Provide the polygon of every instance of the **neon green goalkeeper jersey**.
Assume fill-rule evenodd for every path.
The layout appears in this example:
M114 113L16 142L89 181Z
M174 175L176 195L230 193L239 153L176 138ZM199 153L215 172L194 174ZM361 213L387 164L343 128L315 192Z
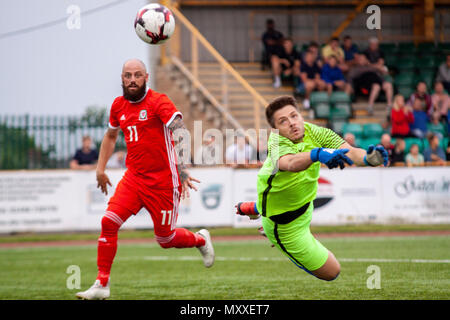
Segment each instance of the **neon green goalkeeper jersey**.
M301 152L306 152L318 147L337 149L345 142L339 135L329 129L305 122L304 124L305 132L302 141L298 143L294 143L287 138L272 132L269 137L268 144L268 156L258 174L257 183L258 200L257 205L258 212L267 217L298 209L305 204L315 199L317 190L320 166L320 162L314 162L307 170L296 172L282 171L278 170L278 162L279 158L287 154L295 154Z

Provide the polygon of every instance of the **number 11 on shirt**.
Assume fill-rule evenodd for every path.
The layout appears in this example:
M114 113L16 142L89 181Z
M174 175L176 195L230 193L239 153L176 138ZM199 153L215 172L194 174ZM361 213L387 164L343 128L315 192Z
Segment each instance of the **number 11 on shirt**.
M136 126L129 126L127 127L130 133L129 141L131 142L136 141L138 141L138 135ZM134 134L134 141L133 138L133 132Z

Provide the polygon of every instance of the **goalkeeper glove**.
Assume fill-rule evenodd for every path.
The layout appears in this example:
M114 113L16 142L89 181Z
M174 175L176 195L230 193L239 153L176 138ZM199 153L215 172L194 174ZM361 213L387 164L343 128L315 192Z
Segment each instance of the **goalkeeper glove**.
M336 149L320 148L316 148L311 150L310 157L313 162L318 161L326 165L330 170L339 166L342 170L345 166L345 163L352 165L353 161L345 155L350 149Z
M378 146L370 145L368 148L364 157L364 163L369 166L378 166L382 164L385 166L387 166L389 158L388 154L384 147L382 146Z

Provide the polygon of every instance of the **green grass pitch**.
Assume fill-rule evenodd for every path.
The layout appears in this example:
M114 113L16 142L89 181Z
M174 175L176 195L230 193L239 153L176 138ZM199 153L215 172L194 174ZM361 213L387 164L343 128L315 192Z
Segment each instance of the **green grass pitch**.
M204 268L197 249L162 249L156 243L142 244L120 244L111 275L111 299L187 299L191 300L220 299L274 299L279 300L302 299L450 299L450 236L429 236L403 237L374 237L324 238L320 240L341 261L341 273L337 280L329 282L319 280L299 269L275 248L271 248L267 240L237 241L220 241L215 242L216 264L210 269ZM81 289L85 291L93 282L96 275L96 245L84 246L9 248L0 248L0 299L75 299L75 293L80 290L67 288L67 268L71 265L79 265L81 272ZM368 289L366 280L373 274L366 271L371 264L380 267L380 289Z

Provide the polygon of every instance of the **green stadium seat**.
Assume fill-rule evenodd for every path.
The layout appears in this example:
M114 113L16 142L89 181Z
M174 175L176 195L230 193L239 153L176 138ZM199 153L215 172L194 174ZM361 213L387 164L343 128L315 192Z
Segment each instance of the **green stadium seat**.
M417 144L419 147L419 151L422 152L423 152L424 148L424 144L422 139L418 138L410 137L404 139L405 143L405 153L406 155L409 151L411 145L413 144ZM425 138L424 140L426 140Z
M415 90L413 86L397 86L397 93L402 95L406 100L413 94Z
M380 43L379 46L380 49L385 55L390 54L395 54L398 50L397 44L395 43Z
M345 134L349 132L354 134L355 136L355 138L359 138L359 139L363 138L363 128L361 124L353 123L347 123L343 125L342 129L342 133Z
M394 77L394 85L399 86L410 86L414 85L414 80L415 74L411 72L405 72L399 74Z
M376 145L380 143L380 139L381 137L377 138L367 138L361 139L359 144L360 148L365 149L366 149L371 145Z
M419 43L419 45L417 47L418 53L421 55L432 53L434 53L435 52L437 48L433 42L425 42L423 43Z
M408 72L406 71L412 72L415 70L416 66L415 59L400 59L397 63L396 68L401 72Z
M417 51L417 49L413 42L403 42L398 44L398 51L400 55L409 54L415 54Z
M334 119L330 121L331 127L332 130L341 135L342 135L343 131L343 126L347 123L347 119Z
M310 96L310 101L311 107L314 111L316 119L317 118L324 118L328 119L330 115L330 103L328 94L325 92L312 92Z
M381 136L384 132L384 130L382 126L378 123L368 123L363 125L363 132L364 138L376 138L380 139Z
M416 66L420 72L422 72L426 70L430 71L434 71L436 67L436 63L434 57L425 56L427 57L423 57L416 59L415 64L416 62Z
M429 93L433 88L434 81L435 77L434 76L434 72L425 72L423 73L422 73L415 75L414 80L415 85L417 85L417 83L422 81L426 83L428 90Z
M331 108L330 111L331 111L330 118L333 119L347 119L351 117L352 111L351 102L351 98L347 93L340 91L336 91L331 94L330 99Z
M399 59L396 55L390 54L385 54L385 62L386 66L391 69L392 68L396 68L397 62L398 64Z

